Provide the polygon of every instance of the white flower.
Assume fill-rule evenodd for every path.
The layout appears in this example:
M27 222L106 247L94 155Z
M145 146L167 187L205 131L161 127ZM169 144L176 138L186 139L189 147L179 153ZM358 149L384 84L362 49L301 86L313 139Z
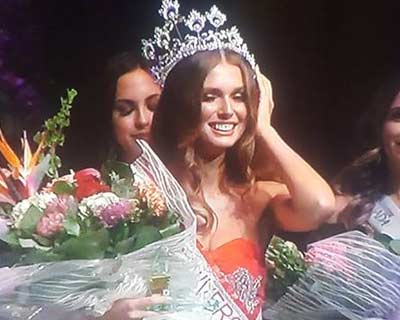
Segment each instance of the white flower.
M79 212L83 214L85 217L89 216L93 213L95 216L99 214L101 210L109 205L120 202L120 198L115 194L110 192L105 192L103 193L99 193L83 199L79 205Z
M196 10L192 10L189 15L185 22L185 25L192 31L199 33L204 29L206 18L197 11Z
M167 50L169 47L170 40L170 36L167 30L165 30L159 27L156 27L155 30L155 38L156 42L159 47Z
M208 12L207 11L206 16L211 25L218 29L220 27L226 22L226 15L224 14L214 5L210 10L210 12Z
M17 203L13 208L11 212L12 223L14 227L19 228L19 225L24 216L27 211L32 205L37 207L39 209L44 211L48 204L49 203L57 199L57 195L51 192L43 192L41 193L37 193L32 196Z
M175 21L179 15L179 8L180 6L177 0L163 0L162 3L160 11L159 9L159 14L166 20L168 20Z

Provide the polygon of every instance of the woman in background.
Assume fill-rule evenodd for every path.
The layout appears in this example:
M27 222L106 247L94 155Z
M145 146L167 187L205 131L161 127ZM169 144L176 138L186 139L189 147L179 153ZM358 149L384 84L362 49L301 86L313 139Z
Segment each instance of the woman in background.
M139 139L150 140L150 130L153 114L157 106L161 92L161 88L154 80L150 72L146 61L141 57L130 51L119 54L112 58L108 64L107 73L108 86L107 91L107 108L111 108L109 119L111 119L113 141L111 145L111 157L115 157L119 160L129 163L133 162L137 156L134 150L135 146L135 139Z
M360 157L352 164L343 170L336 181L336 188L339 194L337 198L337 214L332 218L336 221L343 223L346 229L353 229L361 226L371 233L384 233L395 239L400 239L400 77L396 77L384 84L376 96L369 111L364 119L366 126L365 134L369 144L369 150Z

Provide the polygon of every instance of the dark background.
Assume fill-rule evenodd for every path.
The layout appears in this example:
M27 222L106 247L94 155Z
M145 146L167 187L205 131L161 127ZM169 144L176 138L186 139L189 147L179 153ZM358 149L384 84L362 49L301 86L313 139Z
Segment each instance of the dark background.
M349 0L345 1L305 0L199 0L195 1L181 0L181 12L185 14L192 8L206 10L216 3L228 16L229 23L238 25L244 38L255 55L262 70L272 81L276 106L273 117L273 123L286 141L327 178L331 178L360 151L360 145L353 142L357 122L381 82L391 74L399 71L400 61L399 35L400 31L400 1L365 1ZM72 125L67 132L67 143L61 153L65 164L75 168L97 165L99 152L110 133L105 130L102 108L104 92L100 81L107 59L120 51L137 48L141 38L151 36L154 27L162 22L157 13L160 4L158 0L137 1L133 0L73 0L65 1L43 0L0 0L0 27L6 30L13 41L9 41L7 52L3 52L3 65L15 75L26 78L40 98L41 106L22 108L10 93L7 105L0 100L0 110L19 125L34 130L38 129L39 123L58 109L58 98L67 87L75 87L80 93L73 110ZM7 129L16 135L19 131L9 124Z

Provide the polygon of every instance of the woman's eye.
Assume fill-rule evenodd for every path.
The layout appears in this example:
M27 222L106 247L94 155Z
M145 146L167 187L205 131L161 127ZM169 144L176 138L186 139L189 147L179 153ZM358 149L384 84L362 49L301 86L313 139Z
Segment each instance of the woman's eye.
M204 96L203 94L203 98L202 101L205 102L211 102L215 101L217 97L215 95L209 94L205 94Z
M398 121L400 121L400 107L398 108L394 108L390 111L389 116L388 115L389 120Z
M133 112L135 108L136 107L126 104L118 103L114 105L114 110L115 110L122 116L127 116Z
M237 93L233 95L233 99L236 101L240 102L244 102L245 100L244 94L242 93Z
M159 96L153 96L155 97L151 97L147 102L147 106L148 110L152 111L153 113L156 110L159 102Z

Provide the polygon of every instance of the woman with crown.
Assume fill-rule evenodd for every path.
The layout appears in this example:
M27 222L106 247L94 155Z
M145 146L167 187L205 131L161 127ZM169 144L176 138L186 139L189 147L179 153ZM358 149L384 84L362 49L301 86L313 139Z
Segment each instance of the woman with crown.
M220 30L227 18L214 6L204 16L193 10L187 18L179 15L179 3L175 0L164 0L160 12L165 21L164 27L155 29L155 39L143 41L144 56L153 64L152 71L163 87L158 107L154 114L152 128L152 135L155 151L184 188L192 207L197 215L197 236L198 248L205 258L210 268L221 284L219 294L223 302L213 313L213 319L260 319L266 283L266 272L264 262L264 249L274 230L305 231L317 228L319 224L329 218L334 209L334 196L329 186L308 164L285 143L269 122L273 106L270 82L260 73L236 27ZM265 167L274 162L279 168L282 182L256 179L251 167L256 143L259 153L263 155ZM141 302L125 300L117 304L104 316L108 319L120 318L122 311L135 314ZM200 286L199 295L206 289ZM214 29L206 28L207 23Z

